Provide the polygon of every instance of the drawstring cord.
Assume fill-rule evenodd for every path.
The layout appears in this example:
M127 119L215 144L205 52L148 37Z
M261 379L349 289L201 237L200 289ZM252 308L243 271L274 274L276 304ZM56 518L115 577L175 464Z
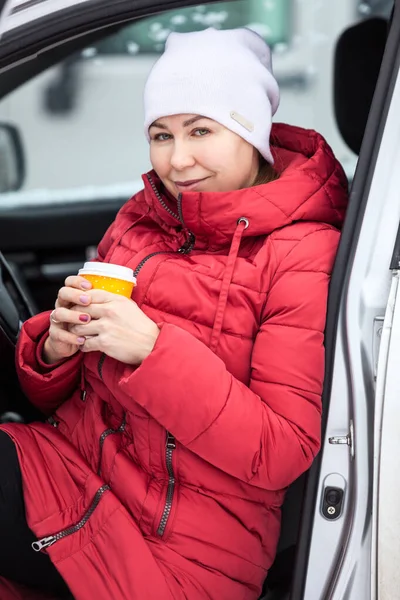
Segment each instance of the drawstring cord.
M233 236L230 248L222 282L212 331L210 343L210 349L215 353L218 347L219 342L222 329L226 306L235 265L239 250L243 233L249 226L248 218L242 217L237 221L237 227Z

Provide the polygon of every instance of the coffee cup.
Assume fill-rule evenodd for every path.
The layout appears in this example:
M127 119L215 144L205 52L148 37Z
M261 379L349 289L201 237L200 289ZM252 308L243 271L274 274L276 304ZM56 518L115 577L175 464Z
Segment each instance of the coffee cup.
M86 262L83 266L83 268L79 270L78 274L91 282L94 289L101 289L130 298L133 290L136 285L136 280L132 269L122 266L114 264L98 262Z

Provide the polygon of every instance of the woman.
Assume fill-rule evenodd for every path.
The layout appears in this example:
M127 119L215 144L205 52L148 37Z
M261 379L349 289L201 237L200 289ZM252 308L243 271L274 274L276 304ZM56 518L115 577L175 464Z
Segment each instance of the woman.
M82 277L70 276L59 293L54 311L35 316L23 325L16 359L21 385L34 405L51 418L46 423L1 426L1 452L13 466L14 490L3 509L2 532L13 519L11 506L19 505L19 534L11 533L17 557L21 547L26 565L12 571L12 559L0 556L1 575L15 581L60 591L65 582L76 600L169 599L256 600L275 554L280 524L280 508L288 485L310 466L320 446L321 395L324 365L323 336L328 286L347 199L345 175L326 143L317 133L283 125L270 126L279 101L279 89L272 72L269 48L257 35L246 29L219 31L212 29L197 33L169 35L166 50L149 76L145 92L145 125L153 171L143 178L145 188L122 208L100 244L97 260L133 267L138 283L131 300L94 288Z

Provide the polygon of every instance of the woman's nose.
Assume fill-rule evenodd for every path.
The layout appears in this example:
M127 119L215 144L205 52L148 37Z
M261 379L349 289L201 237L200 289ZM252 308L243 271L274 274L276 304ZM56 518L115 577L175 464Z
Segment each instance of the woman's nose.
M188 167L193 166L195 162L195 158L188 148L187 144L183 143L175 143L173 149L170 159L171 166L175 169L179 171L183 170Z

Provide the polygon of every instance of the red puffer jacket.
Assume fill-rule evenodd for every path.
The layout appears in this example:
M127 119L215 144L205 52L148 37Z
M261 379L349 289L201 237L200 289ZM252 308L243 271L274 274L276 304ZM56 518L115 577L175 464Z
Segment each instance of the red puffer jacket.
M186 193L177 207L164 196L154 173L144 177L145 188L123 207L99 246L99 259L135 268L139 281L132 298L162 329L154 350L138 369L96 353L79 354L52 368L42 362L41 353L47 334L49 313L37 315L25 324L20 336L17 361L21 385L33 403L51 418L49 423L3 426L17 446L21 463L28 523L78 600L177 599L256 600L274 556L280 529L280 509L286 487L309 467L320 446L320 400L324 368L323 336L328 286L347 199L345 176L324 140L317 133L279 124L274 127L276 166L282 173L280 179L269 184L227 193Z

